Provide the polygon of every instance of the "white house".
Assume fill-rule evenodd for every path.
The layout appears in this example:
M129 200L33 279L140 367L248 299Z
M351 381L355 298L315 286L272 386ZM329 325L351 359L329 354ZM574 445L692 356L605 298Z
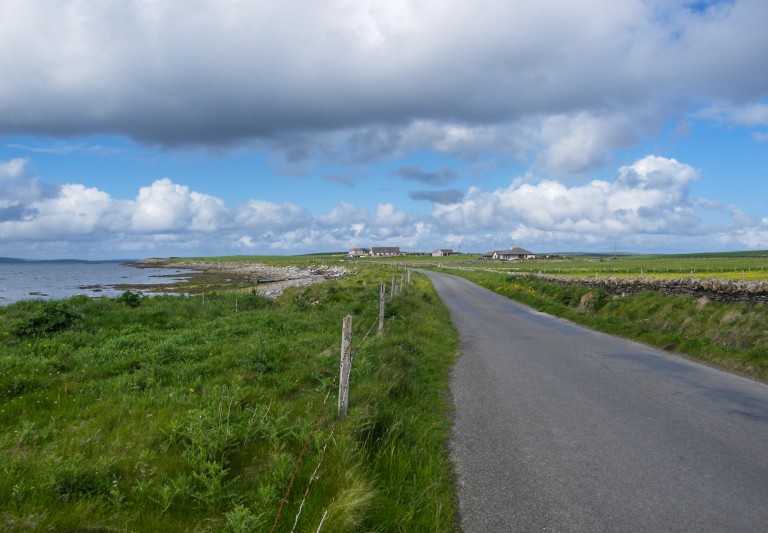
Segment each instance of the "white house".
M430 254L434 257L440 257L453 255L454 252L450 249L438 249L434 251Z
M535 259L536 255L529 251L518 247L514 247L511 249L498 251L494 251L491 257L494 259L511 261L514 260L518 260Z

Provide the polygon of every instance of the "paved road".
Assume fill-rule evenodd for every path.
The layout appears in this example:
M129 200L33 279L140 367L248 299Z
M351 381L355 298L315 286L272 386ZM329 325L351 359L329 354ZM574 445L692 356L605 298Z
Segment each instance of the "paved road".
M451 452L458 475L461 524L466 532L559 531L613 531L768 532L768 386L630 342L598 333L534 311L454 276L428 273L460 333L463 350L453 372L451 384L456 410Z

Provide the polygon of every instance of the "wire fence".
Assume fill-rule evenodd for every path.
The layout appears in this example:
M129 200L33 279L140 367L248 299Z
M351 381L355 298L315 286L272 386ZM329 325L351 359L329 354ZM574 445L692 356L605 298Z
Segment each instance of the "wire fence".
M338 388L340 399L343 393L343 389L349 386L349 372L346 372L347 382L343 384L345 359L345 355L351 360L355 355L359 354L364 346L369 342L370 336L374 328L379 324L379 333L382 332L385 305L382 303L386 294L386 285L382 283L380 295L380 303L378 314L371 324L363 338L355 345L352 341L347 349L349 353L345 354L344 340L347 335L352 339L352 325L351 316L346 317L342 329L342 350L339 371L328 384L326 393L321 404L317 410L313 423L294 466L285 494L280 501L270 533L274 533L283 518L283 512L290 499L303 463L318 430L322 418L333 390ZM339 414L333 422L328 436L322 446L318 461L309 479L297 512L291 532L295 531L305 504L315 483L329 444L333 439L337 424L343 417L340 404ZM410 270L399 279L393 276L390 288L390 301L400 295L410 283ZM320 532L328 513L326 509L316 531ZM350 319L347 327L347 319ZM346 327L351 328L347 332Z

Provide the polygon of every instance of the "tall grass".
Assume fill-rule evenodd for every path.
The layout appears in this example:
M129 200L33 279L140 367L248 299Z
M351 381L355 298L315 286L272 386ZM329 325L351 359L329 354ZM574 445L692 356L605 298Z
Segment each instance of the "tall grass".
M365 334L377 321L379 285L392 274L376 267L337 282L291 290L275 303L253 294L219 292L202 297L104 298L95 300L79 297L55 303L21 302L0 310L0 530L269 531L298 464L295 483L285 502L276 531L315 530L322 521L324 531L444 531L453 528L455 511L451 467L444 445L449 427L448 372L459 344L447 313L424 278L417 276L407 291L388 305L385 335ZM336 418L335 395L342 316L354 315L355 331L349 414L342 422Z

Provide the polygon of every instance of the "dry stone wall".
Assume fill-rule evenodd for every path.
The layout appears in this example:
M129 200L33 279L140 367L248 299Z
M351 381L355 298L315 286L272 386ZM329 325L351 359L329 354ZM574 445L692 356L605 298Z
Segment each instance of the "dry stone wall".
M697 298L705 296L711 300L726 303L734 302L757 303L768 304L768 282L762 281L737 281L725 279L709 278L675 278L669 279L640 277L624 278L615 277L605 278L597 278L554 275L539 273L508 272L511 277L533 277L546 281L570 285L586 286L605 289L610 295L624 295L647 291L657 291L669 295L687 295Z

